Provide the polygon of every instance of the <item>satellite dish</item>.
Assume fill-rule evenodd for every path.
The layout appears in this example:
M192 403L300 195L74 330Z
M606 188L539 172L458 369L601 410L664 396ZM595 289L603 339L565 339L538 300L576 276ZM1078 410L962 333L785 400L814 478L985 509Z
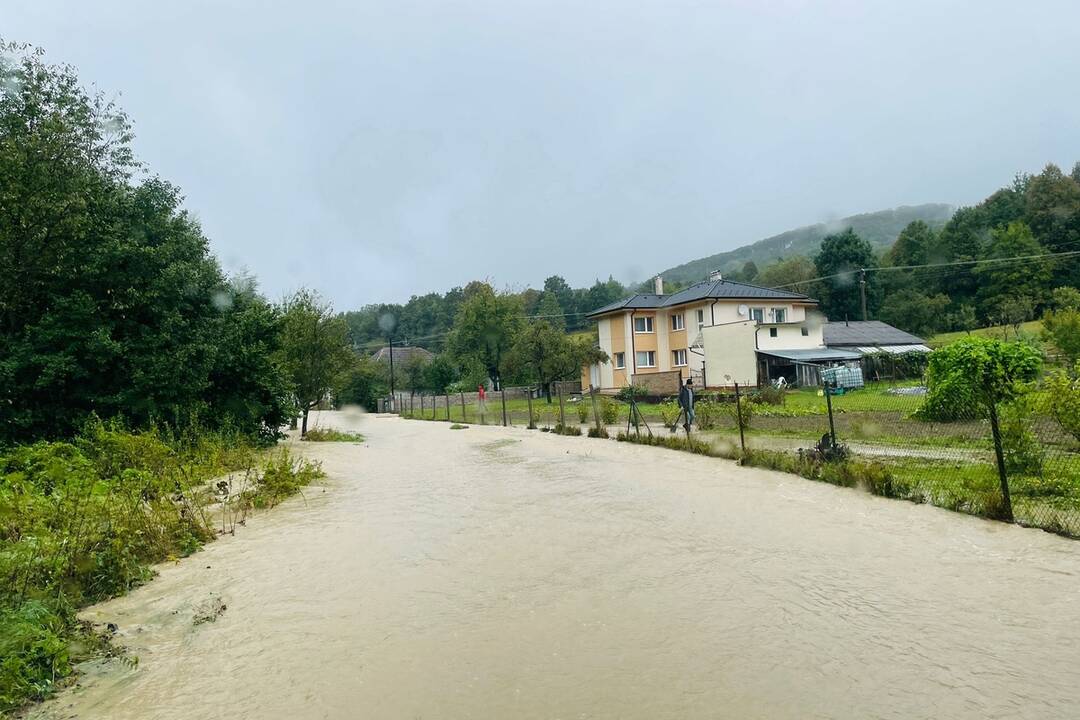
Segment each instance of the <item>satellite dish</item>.
M738 314L741 316L747 316L749 311L748 306L744 304L740 304L738 307Z

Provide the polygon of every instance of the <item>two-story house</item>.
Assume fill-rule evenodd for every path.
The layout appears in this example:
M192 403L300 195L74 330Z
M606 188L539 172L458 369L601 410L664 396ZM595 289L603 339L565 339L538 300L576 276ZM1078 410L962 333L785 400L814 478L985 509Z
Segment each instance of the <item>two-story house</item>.
M817 301L803 294L726 280L715 272L708 280L671 294L664 294L662 278L656 277L654 294L638 294L600 308L588 315L598 323L598 344L608 355L610 361L583 369L582 384L610 390L638 382L651 373L677 373L680 381L693 376L696 384L707 387L730 386L735 383L755 385L784 376L790 383L817 384L817 370L820 365L858 360L858 353L827 348L822 340L824 319L817 310Z

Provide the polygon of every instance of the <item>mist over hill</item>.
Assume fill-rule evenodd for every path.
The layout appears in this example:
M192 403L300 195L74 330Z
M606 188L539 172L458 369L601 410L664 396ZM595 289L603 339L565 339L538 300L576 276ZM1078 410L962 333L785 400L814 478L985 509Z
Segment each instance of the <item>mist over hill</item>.
M797 255L812 256L817 252L822 240L829 234L842 231L849 227L879 250L890 246L903 228L913 221L922 220L935 230L940 229L952 215L954 208L946 204L931 203L913 206L902 206L887 210L850 216L826 223L820 223L790 230L738 248L691 261L662 271L663 279L679 283L691 283L705 278L712 271L731 272L740 269L747 261L752 261L761 268L779 259Z

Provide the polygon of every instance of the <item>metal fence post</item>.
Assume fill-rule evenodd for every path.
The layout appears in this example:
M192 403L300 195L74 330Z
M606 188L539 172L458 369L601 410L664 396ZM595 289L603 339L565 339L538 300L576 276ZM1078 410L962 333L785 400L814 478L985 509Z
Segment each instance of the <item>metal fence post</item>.
M745 456L746 450L744 431L744 427L741 396L739 383L735 382L734 385L737 410L736 414L740 440L741 453Z
M1002 495L1002 519L1013 522L1014 518L1001 437L996 402L992 401L989 404L989 416L992 432L997 466Z
M532 391L531 386L527 391L527 404L529 417L527 427L529 429L537 429L533 418L532 395Z
M594 385L590 385L590 400L592 407L594 418L595 426L598 433L602 427L598 404L596 398L596 389Z
M565 431L566 427L565 418L565 412L563 392L563 388L560 381L557 386L560 416L560 432Z
M432 419L433 421L437 419L437 395L434 393L432 393Z
M829 421L829 434L831 447L835 448L837 444L836 437L831 399L830 386L827 381L824 385L824 392L826 399L827 409Z
M450 412L450 403L449 396L448 392L445 393L446 409L446 419L448 423L451 419Z
M463 390L460 394L460 400L462 412L462 422L467 424L467 419L465 402Z
M504 427L508 425L507 416L506 400L505 389L500 382L500 390L502 407L503 425Z

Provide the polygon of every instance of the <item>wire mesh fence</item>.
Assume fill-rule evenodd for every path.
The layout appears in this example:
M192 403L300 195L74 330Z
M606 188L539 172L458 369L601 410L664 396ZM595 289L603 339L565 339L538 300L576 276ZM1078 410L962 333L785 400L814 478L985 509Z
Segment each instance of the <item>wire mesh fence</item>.
M844 485L859 486L881 495L940 506L951 510L1033 526L1080 538L1080 381L1052 373L1014 400L990 405L974 401L938 408L927 402L926 388L908 367L891 374L883 362L871 381L858 388L750 388L700 393L695 406L695 423L690 436L713 453ZM685 437L683 416L675 398L638 398L627 392L620 395L568 391L555 384L549 397L534 386L489 392L484 400L475 393L431 395L401 393L397 402L402 414L431 420L526 427L576 434L602 427L605 436L639 439L670 445L675 438Z

